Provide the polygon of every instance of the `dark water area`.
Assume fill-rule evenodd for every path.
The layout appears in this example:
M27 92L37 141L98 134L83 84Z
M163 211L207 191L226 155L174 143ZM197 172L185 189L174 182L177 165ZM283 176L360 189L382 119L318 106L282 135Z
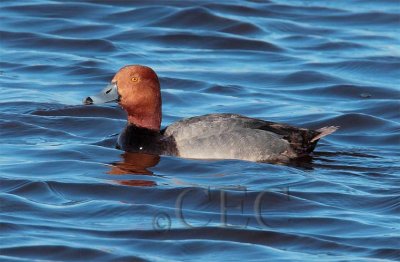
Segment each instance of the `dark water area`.
M398 0L272 1L20 1L2 0L0 12L0 153L1 223L0 260L7 261L216 261L400 261L400 103L400 4ZM125 125L126 114L116 105L82 106L82 98L102 90L119 68L128 64L143 64L152 67L160 77L163 100L163 127L182 118L210 113L234 113L311 128L337 124L341 129L320 141L311 159L286 165L229 160L209 161L126 153L115 148L116 137Z

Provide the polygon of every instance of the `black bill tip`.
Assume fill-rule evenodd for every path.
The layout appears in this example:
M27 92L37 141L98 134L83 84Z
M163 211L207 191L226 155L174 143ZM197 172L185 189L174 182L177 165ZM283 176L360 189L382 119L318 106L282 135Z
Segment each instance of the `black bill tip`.
M86 97L88 98L84 99L83 104L85 105L89 105L93 104L93 101L91 97Z

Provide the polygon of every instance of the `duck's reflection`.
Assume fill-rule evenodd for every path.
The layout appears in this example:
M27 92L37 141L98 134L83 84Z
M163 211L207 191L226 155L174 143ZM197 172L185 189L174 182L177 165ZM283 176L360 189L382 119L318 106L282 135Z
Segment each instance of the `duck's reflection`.
M160 156L140 153L130 153L126 152L121 155L122 159L121 161L112 163L111 166L111 169L106 173L112 175L141 175L154 176L154 173L147 169L157 165L160 160ZM152 181L149 176L149 180L138 179L120 180L115 180L118 184L132 186L157 186L156 182Z

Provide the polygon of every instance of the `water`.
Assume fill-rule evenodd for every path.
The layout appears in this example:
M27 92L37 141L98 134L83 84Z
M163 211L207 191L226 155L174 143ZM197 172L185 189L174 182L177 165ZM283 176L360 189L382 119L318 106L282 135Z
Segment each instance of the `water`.
M1 94L0 98L1 144L1 259L7 261L58 260L171 261L204 260L285 260L290 261L399 260L400 226L399 103L400 69L400 4L397 0L367 1L122 1L15 1L1 0ZM117 105L81 106L81 99L102 89L118 69L127 64L143 64L153 67L160 76L163 99L163 126L182 118L209 113L231 112L311 128L333 125L342 126L338 132L321 140L311 160L287 166L231 160L204 161L123 153L114 147L116 136L124 127L126 115Z

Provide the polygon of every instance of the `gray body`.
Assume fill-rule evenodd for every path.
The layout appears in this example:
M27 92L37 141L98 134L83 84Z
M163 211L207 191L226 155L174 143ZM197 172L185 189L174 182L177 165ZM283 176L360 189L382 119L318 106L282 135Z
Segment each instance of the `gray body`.
M239 159L253 161L285 161L296 156L295 152L291 148L289 141L285 140L282 135L269 131L261 129L270 122L249 118L234 114L213 114L181 120L175 123L165 129L164 136L174 138L179 156L186 158L209 159Z

